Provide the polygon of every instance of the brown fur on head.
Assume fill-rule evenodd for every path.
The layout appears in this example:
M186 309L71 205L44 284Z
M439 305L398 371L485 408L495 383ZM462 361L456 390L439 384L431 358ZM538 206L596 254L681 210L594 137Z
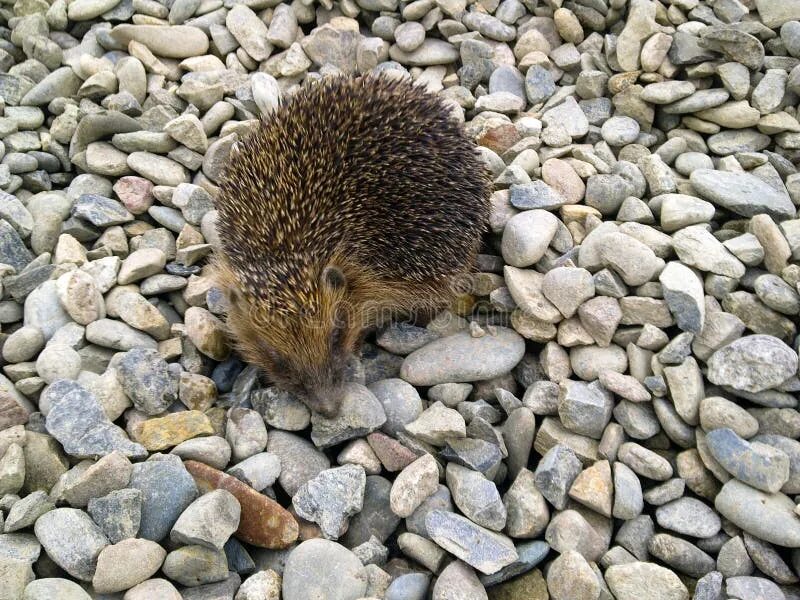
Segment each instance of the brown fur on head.
M366 267L341 256L323 264L308 265L307 275L310 285L302 303L277 309L274 303L244 290L235 273L223 257L215 259L215 271L218 285L226 291L230 303L227 322L231 338L244 359L260 367L278 386L291 392L313 410L328 417L337 415L342 400L345 369L350 358L359 352L364 333L394 317L444 307L457 290L451 288L455 280L444 280L419 283L381 280Z
M484 164L449 108L438 97L411 83L385 77L328 77L297 92L290 101L268 116L233 151L217 195L219 245L216 260L217 283L230 296L229 329L244 358L262 368L277 384L294 392L314 410L330 416L339 411L345 366L351 354L358 351L363 332L393 315L446 305L453 279L470 269L488 220L490 180Z

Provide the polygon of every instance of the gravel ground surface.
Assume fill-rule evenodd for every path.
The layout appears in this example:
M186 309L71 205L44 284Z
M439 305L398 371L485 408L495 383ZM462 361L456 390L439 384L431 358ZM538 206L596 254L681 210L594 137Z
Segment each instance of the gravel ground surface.
M0 586L0 600L358 600L689 600L800 600L800 429L797 326L800 309L800 151L800 0L293 0L0 0ZM413 79L450 101L496 177L490 235L469 297L426 327L395 323L368 342L339 419L322 419L290 396L261 382L256 371L233 356L224 332L224 302L204 267L216 243L214 196L232 144L285 98L324 75L377 72Z

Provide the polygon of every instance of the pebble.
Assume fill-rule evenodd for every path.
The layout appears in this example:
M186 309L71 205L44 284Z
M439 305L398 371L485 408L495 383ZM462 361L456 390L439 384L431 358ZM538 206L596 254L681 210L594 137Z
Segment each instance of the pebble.
M304 483L330 467L330 462L327 456L306 440L290 433L277 430L272 430L269 435L266 450L270 453L278 456L281 463L281 473L278 480L279 484L288 495L293 496Z
M74 507L85 507L91 498L102 496L112 491L125 487L129 483L132 467L130 461L119 452L115 451L101 458L93 464L86 462L77 467L59 480L58 487L51 490L51 495L56 498L65 500Z
M432 539L440 546L477 570L485 574L492 574L517 560L518 555L510 539L502 535L486 529L455 513L435 509L426 516L425 525Z
M793 513L794 505L790 499L779 492L771 494L751 487L735 479L731 479L723 485L715 500L715 508L723 516L745 531L767 542L791 548L800 547L800 521Z
M141 43L157 56L178 59L202 55L207 51L209 44L208 39L201 29L184 25L174 25L167 28L162 25L138 25L122 24L114 27L111 32L111 37L121 44L127 46L132 40Z
M421 441L442 447L451 439L457 439L466 437L466 425L464 417L457 411L447 407L437 401L432 404L416 419L404 427L406 431Z
M139 444L130 441L123 431L108 419L96 397L76 382L60 379L53 382L43 394L41 402L50 407L45 424L47 431L63 445L66 452L76 457L87 458L102 456L116 450L131 458L144 458L147 454L145 448Z
M386 416L386 421L380 429L391 436L395 436L398 432L402 432L407 424L415 420L422 413L423 407L419 394L413 386L400 379L395 378L378 381L368 386L369 389L382 405Z
M468 382L489 379L508 373L521 359L524 352L524 339L510 328L496 328L495 333L479 337L473 337L467 332L462 332L436 340L413 352L405 359L401 368L400 376L411 385L429 386L441 383L454 382ZM448 357L446 362L441 357Z
M745 600L751 598L762 598L765 600L779 600L785 596L783 592L775 583L767 579L759 577L743 576L729 577L725 583L725 591L731 597L735 596Z
M777 492L785 484L789 477L789 457L782 451L758 442L749 443L741 438L729 428L722 428L713 430L704 437L708 450L717 462L727 471L739 480L758 489L770 492Z
M635 472L640 475L658 481L664 481L668 479L672 476L673 471L672 467L668 461L656 453L633 442L626 442L621 445L618 452L618 459L628 466Z
M543 210L530 210L518 214L510 218L503 229L502 244L502 254L506 263L515 267L526 267L539 261L544 255L558 228L558 220L550 213Z
M608 461L599 461L593 465L583 470L575 479L569 489L570 498L592 509L606 517L610 517L612 512L613 496L613 485L610 465Z
M673 236L673 245L679 258L684 265L728 277L737 278L744 276L745 266L736 258L711 234L700 226L696 225L682 229Z
M708 538L717 534L721 526L719 517L714 513L712 509L700 501L692 498L680 498L658 507L655 513L658 524L663 527L681 534L699 538Z
M346 528L348 518L359 512L363 505L366 476L364 468L358 465L346 465L341 467L325 470L303 485L292 498L292 505L300 517L319 524L322 534L328 539L338 539Z
M647 562L633 562L628 564L612 565L606 571L605 579L611 591L618 600L688 600L690 596L685 586L673 572L661 566Z
M575 598L598 598L600 593L600 584L594 572L587 561L578 553L574 551L566 551L552 562L547 573L547 581L548 589L553 600L565 600Z
M156 415L162 413L175 401L178 393L178 383L176 379L170 372L167 364L157 351L149 349L133 348L125 353L116 366L117 376L122 387L137 409L147 415Z
M87 514L80 510L71 508L59 508L43 514L36 522L34 528L35 535L51 559L71 576L82 581L92 581L97 565L98 557L103 549L109 545L108 540Z
M430 454L425 454L406 467L400 472L392 485L390 496L390 505L393 513L402 518L409 517L423 502L427 498L436 492L438 486L439 472L436 461Z
M453 561L440 573L432 592L432 600L446 600L450 598L463 598L467 600L480 600L489 599L474 570L461 561Z
M578 552L590 561L596 561L607 551L607 544L587 520L576 510L569 509L558 513L552 518L545 533L545 539L550 546L559 553L563 553L569 550L574 550Z
M220 550L231 535L239 527L240 513L239 501L229 492L223 489L216 489L201 496L191 503L182 513L172 528L170 535L170 539L178 543L189 545L200 545L213 549Z
M738 339L716 351L708 361L709 367L708 378L713 383L723 383L737 389L749 392L758 392L775 387L797 372L797 354L777 338L765 335L750 335Z
M613 406L613 398L602 386L595 384L586 384L582 382L568 382L561 383L559 394L558 409L559 417L566 428L578 434L600 439L603 431L610 419Z
M300 431L308 427L311 417L310 410L290 394L276 387L269 387L258 390L254 390L250 397L251 405L263 416L266 423L271 426L286 431Z
M228 567L225 553L217 550L212 550L202 546L194 545L181 547L169 553L164 560L162 571L169 578L188 587L194 587L222 581L227 577Z
M197 487L181 461L176 456L158 456L158 459L135 464L128 487L141 491L141 516L138 536L153 541L159 541L165 538L184 509L193 501L197 494Z
M363 566L357 557L348 549L333 541L321 539L313 539L302 542L290 553L285 565L283 575L282 592L284 600L298 600L315 596L328 598L332 600L357 600L365 595L367 584L367 578ZM308 577L309 573L314 573L313 579Z
M171 453L176 455L183 459L196 460L207 464L215 468L224 469L230 461L231 453L231 449L228 443L224 438L217 436L209 436L190 439L180 443L172 449Z
M94 521L101 529L111 543L115 544L125 539L134 537L138 532L141 520L142 492L137 489L124 488L112 491L104 496L96 496L89 499L88 504L88 512Z
M24 591L23 600L48 600L52 598L59 598L59 600L90 600L91 597L77 584L69 580L60 578L49 577L32 581L26 586Z
M787 194L782 194L753 175L746 173L741 173L700 169L692 172L690 178L693 187L704 197L708 200L745 217L751 217L757 214L767 214L777 219L793 218L796 211Z
M318 413L312 413L311 420L312 427L311 436L312 440L318 447L325 448L353 438L366 435L380 428L386 421L386 416L382 404L367 387L354 383L349 383L344 385L344 395L338 416L331 418L325 417Z
M186 334L198 350L207 356L215 360L225 360L230 352L223 323L206 309L199 306L193 306L186 310L184 317L186 325Z
M42 331L36 327L23 326L8 336L2 349L3 358L10 363L19 363L24 362L34 357L43 348L45 340Z
M81 370L81 358L77 351L67 345L59 344L48 344L39 355L36 362L36 370L40 377L47 383L52 383L59 379L76 379Z
M97 567L92 582L94 590L99 593L111 593L124 591L146 580L157 572L161 566L166 555L166 551L155 542L130 538L115 544L106 546L100 553L97 559Z
M507 512L495 484L487 479L480 473L454 463L449 463L446 470L446 478L448 486L451 491L454 502L464 515L477 524L495 531L501 531L506 525Z
M231 475L242 481L257 491L262 491L271 486L277 479L281 471L281 462L278 456L265 452L247 458L238 463L226 471Z
M659 276L664 298L671 312L675 317L677 325L681 330L693 333L700 333L705 323L705 307L703 286L701 281L692 270L679 262L673 261L666 265Z
M235 461L240 461L260 453L265 449L268 439L268 433L262 417L259 413L251 409L235 407L228 410L225 436L231 448L232 456Z
M561 444L556 444L545 453L537 466L535 473L535 486L556 509L563 510L566 506L568 491L575 479L581 471L581 461L568 446Z
M135 586L128 590L122 600L146 600L149 598L157 598L165 600L181 600L181 596L175 587L166 580L157 578L145 581Z

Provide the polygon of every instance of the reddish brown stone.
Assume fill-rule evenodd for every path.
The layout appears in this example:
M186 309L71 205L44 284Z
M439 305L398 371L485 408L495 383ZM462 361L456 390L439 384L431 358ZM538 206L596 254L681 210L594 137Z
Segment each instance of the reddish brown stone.
M132 213L137 215L145 213L153 203L154 199L152 192L154 186L150 181L144 178L135 176L125 176L117 180L113 187L113 189L124 206Z
M477 139L477 143L492 150L498 154L502 154L520 140L521 136L513 124L508 123L489 129L481 134Z
M11 394L0 388L0 431L16 425L23 425L27 423L29 416L28 410L17 402Z
M398 472L418 458L411 450L404 446L398 441L385 434L379 432L375 432L367 435L367 440L370 446L387 471L392 472Z
M271 549L281 549L287 547L297 540L299 532L298 523L289 512L272 499L258 492L234 477L200 462L190 460L184 462L186 468L194 478L199 488L204 492L213 489L223 489L234 495L240 503L241 509L240 525L235 535L244 542L260 547Z

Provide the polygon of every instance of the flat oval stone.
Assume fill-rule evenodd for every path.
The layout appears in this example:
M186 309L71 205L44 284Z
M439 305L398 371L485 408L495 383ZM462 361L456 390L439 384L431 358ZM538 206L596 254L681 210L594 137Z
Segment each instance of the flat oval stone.
M290 513L273 500L233 477L202 463L190 460L185 462L185 466L201 489L224 489L235 496L241 507L241 515L238 528L235 535L244 542L263 548L278 549L289 547L297 538L299 533L299 526Z
M427 38L421 45L411 52L405 52L395 45L391 46L389 51L391 59L407 66L417 66L421 67L434 65L447 64L451 63L457 59L459 55L458 49L447 41L432 38Z
M679 533L699 538L706 538L716 535L721 527L721 522L717 514L708 506L699 500L693 498L683 497L656 508L656 518L660 526Z
M144 45L155 54L162 57L179 59L202 55L208 50L209 42L205 33L200 28L182 25L171 26L121 24L114 27L111 31L111 36L119 43L127 47L130 41L136 41Z
M781 493L768 493L751 487L735 479L730 479L715 498L715 508L723 516L748 533L765 541L781 546L793 548L800 548L800 521L794 512L795 504L789 497Z
M405 359L401 368L401 377L413 385L422 386L430 386L442 383L480 381L493 378L508 373L521 360L525 350L525 343L523 338L512 329L497 327L494 334L488 334L481 337L472 337L469 332L461 332L436 340L412 353Z
M764 213L781 220L794 217L796 210L788 194L779 192L756 176L743 172L733 172L704 169L698 169L691 173L690 180L693 187L701 196L716 204L743 216L748 217Z

